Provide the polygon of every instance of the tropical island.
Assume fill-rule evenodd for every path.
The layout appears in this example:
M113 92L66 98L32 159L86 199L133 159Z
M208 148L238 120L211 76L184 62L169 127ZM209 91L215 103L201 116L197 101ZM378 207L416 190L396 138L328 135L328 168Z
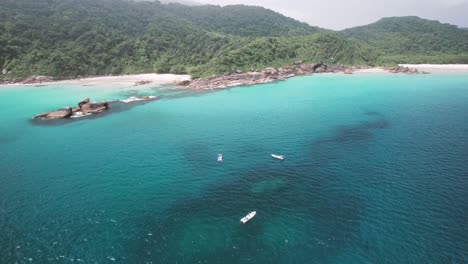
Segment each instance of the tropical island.
M453 64L468 63L468 30L452 25L415 17L400 17L384 18L373 24L337 31L314 27L264 8L240 5L222 7L209 5L191 6L179 4L163 4L159 2L115 0L111 1L103 0L20 0L3 2L0 12L0 83L22 82L33 76L51 76L47 79L33 77L30 82L40 82L52 79L73 79L82 77L148 73L188 74L195 78L238 72L252 72L292 67L296 64L316 65L320 63L344 69L379 66L394 67L402 63L413 64L426 63Z

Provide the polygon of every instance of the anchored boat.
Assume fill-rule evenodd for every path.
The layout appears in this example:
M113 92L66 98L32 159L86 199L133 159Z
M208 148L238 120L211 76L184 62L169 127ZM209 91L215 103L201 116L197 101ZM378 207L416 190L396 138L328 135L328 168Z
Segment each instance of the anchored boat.
M223 155L222 154L218 154L217 162L218 160L218 162L222 162L223 160Z
M286 158L282 155L272 154L271 155L272 157L276 159L283 160Z
M244 224L254 217L256 215L256 211L254 211L250 213L241 219L240 221Z

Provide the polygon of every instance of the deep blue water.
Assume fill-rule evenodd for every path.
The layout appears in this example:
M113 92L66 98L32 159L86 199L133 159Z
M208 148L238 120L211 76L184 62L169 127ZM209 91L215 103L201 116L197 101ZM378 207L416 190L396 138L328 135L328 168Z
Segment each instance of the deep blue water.
M168 87L114 88L110 87L48 86L0 87L0 263L367 263L468 263L468 74L404 75L372 74L340 75L325 74L294 78L284 82L208 92L176 91ZM43 125L29 120L30 116L43 111L73 104L85 96L96 100L123 98L134 93L162 95L161 100L125 109L119 106L101 118ZM244 226L239 219L255 209L258 215ZM271 153L283 154L287 158L283 162L270 158ZM224 153L224 163L215 162L219 152Z

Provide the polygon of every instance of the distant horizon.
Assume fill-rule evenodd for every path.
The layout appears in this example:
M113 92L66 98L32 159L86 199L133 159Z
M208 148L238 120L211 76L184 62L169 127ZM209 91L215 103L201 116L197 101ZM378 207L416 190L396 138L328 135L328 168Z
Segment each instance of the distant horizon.
M206 4L223 6L239 4L264 7L310 25L333 30L342 30L354 27L367 25L387 17L397 17L416 16L424 19L433 20L458 26L460 28L468 28L468 0L431 0L427 1L417 0L397 0L391 3L379 0L375 1L369 0L360 1L356 0L350 0L344 3L338 3L340 0L330 0L325 3L314 0L305 1L303 0L291 0L286 3L284 1L274 0L200 0L191 2L197 2L203 5ZM180 1L174 0L175 3Z

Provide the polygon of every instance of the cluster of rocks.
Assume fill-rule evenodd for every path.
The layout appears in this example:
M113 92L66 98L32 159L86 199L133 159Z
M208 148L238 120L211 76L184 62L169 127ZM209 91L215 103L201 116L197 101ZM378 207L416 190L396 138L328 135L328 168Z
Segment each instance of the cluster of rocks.
M53 119L70 118L74 118L86 116L97 113L100 113L107 110L109 108L108 105L110 101L95 102L91 102L89 98L87 98L79 101L77 106L73 107L68 106L55 110L38 114L33 117L33 119Z
M158 98L157 96L145 96L137 97L133 96L126 99L119 100L117 101L113 100L109 100L97 102L91 102L89 98L82 99L78 102L77 106L73 107L68 106L55 110L38 114L31 118L33 119L55 119L74 118L78 118L95 114L103 112L109 110L109 103L118 102L125 103L125 104L137 102L144 101L154 100Z
M245 72L238 70L225 74L212 76L207 78L201 78L190 81L186 81L178 84L195 89L217 89L242 85L246 85L266 83L293 77L299 75L311 74L319 68L314 69L314 65L310 64L301 64L292 66L277 68L270 67L259 71L252 70ZM323 68L321 64L320 68Z
M10 78L6 79L0 79L0 85L4 85L13 84L21 83L22 79L13 78Z
M392 67L386 68L386 70L392 73L402 73L411 74L415 74L419 73L417 69L413 68L406 67L400 66L396 66L398 67Z
M38 83L49 82L53 81L53 78L46 76L30 76L32 77L24 78L16 78L0 79L0 85L11 84L15 84L19 83L24 84L34 84Z
M50 82L54 80L50 77L46 76L33 76L29 77L21 82L24 84L32 84L37 83Z
M201 78L190 81L185 81L178 84L181 86L186 86L195 89L218 89L242 85L247 85L267 83L279 80L282 80L296 76L317 73L335 73L342 72L350 74L355 70L369 67L365 66L359 67L349 67L341 65L327 65L322 62L317 64L302 64L297 63L292 66L277 68L270 67L259 71L252 70L245 72L238 70L225 74L212 76L207 78Z

